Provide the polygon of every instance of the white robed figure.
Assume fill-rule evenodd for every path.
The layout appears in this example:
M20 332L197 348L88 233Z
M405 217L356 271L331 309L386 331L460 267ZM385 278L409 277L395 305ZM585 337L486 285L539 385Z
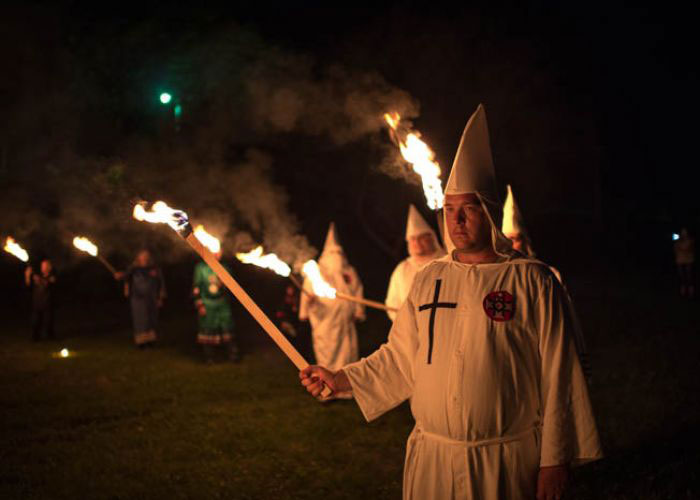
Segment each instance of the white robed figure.
M355 321L365 319L364 305L341 299L332 299L313 296L313 288L310 281L306 279L303 286L310 294L301 294L299 313L299 319L311 322L313 348L317 363L337 370L358 359L358 345ZM348 262L344 252L336 237L335 225L331 223L322 253L318 261L321 274L326 281L339 292L361 298L363 294L363 286L355 270Z
M503 208L502 233L511 240L513 248L526 256L532 258L536 255L533 248L531 239L526 229L522 213L516 200L510 183L507 187L507 196ZM549 268L560 283L566 293L566 297L569 303L572 313L574 328L574 337L577 351L585 376L590 381L592 377L592 372L588 350L582 326L577 315L570 295L560 272L556 267L550 265Z
M420 269L430 262L445 255L445 251L440 245L434 232L413 204L410 204L407 220L406 231L406 239L409 256L397 265L391 276L385 303L388 307L399 309L406 299L416 274ZM389 317L393 322L397 313L393 311L386 311Z
M559 499L566 489L569 466L600 458L602 454L586 384L574 343L572 312L563 289L546 265L515 252L496 224L499 211L485 112L481 104L466 125L445 191L444 220L448 255L425 266L417 275L407 299L399 311L386 343L371 355L336 372L315 365L299 372L302 383L312 395L318 395L325 385L336 391L351 390L365 418L371 421L409 398L416 425L408 440L404 472L403 495L405 499Z

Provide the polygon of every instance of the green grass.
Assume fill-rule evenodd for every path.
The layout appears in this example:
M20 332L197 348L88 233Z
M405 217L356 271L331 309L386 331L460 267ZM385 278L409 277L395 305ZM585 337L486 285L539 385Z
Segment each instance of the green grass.
M304 394L292 365L245 318L239 322L245 356L240 364L203 365L194 346L191 310L166 310L163 345L155 351L138 352L131 343L128 327L110 308L92 313L63 312L63 325L69 325L66 341L31 343L21 327L8 325L0 336L0 498L238 498L243 499L368 498L400 498L404 445L413 423L406 404L371 424L366 424L354 402L341 401L323 406ZM698 324L695 305L647 297L646 302L617 296L586 296L585 289L579 307L589 332L595 373L591 391L608 458L575 470L571 498L697 498L700 492L697 468L700 454L693 445L700 414L698 399ZM374 315L360 330L364 351L370 350L385 336L383 319ZM77 355L58 360L50 355L65 345Z

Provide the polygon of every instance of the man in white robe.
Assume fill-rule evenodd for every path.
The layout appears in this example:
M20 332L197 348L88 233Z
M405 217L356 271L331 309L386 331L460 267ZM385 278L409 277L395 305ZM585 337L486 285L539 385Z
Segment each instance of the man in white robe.
M305 278L304 287L309 293L302 294L299 311L299 318L304 321L309 320L312 328L312 344L317 363L332 370L338 370L347 364L358 360L358 345L355 321L365 320L364 305L341 299L333 299L314 296L311 282ZM336 239L335 226L331 222L322 254L318 261L321 274L326 282L339 292L361 298L363 294L363 286L354 268L348 264L344 251Z
M448 255L427 265L417 275L406 302L399 311L386 343L370 356L334 372L314 365L300 372L301 382L314 397L326 386L333 390L351 390L366 420L372 420L409 398L416 425L407 443L403 490L405 499L560 499L566 488L569 466L600 458L602 454L585 381L574 344L572 315L562 287L546 265L516 253L494 222L499 211L485 113L480 105L466 126L446 188L444 214Z
M511 240L513 249L531 258L535 258L535 253L533 249L531 240L525 227L524 220L522 213L515 199L511 186L507 185L507 196L503 208L502 233ZM577 352L586 378L590 381L592 378L592 371L587 346L583 332L583 328L575 311L571 297L558 269L550 265L549 268L562 286L566 294L566 298L570 302L569 307L571 307L574 326L574 336Z
M445 251L438 242L434 231L423 218L413 204L410 203L406 229L406 239L409 256L398 264L391 276L385 303L388 307L399 309L406 299L416 273L428 263L445 255ZM393 322L397 313L393 311L386 311L389 317Z

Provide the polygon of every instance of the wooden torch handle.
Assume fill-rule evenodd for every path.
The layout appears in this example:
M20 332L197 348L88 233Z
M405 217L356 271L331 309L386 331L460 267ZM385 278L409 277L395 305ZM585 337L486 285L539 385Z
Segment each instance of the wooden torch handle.
M340 292L336 292L336 298L342 299L355 302L371 307L388 311L396 312L399 309L390 307L378 302L371 300L357 297Z
M105 259L100 255L99 254L95 257L113 274L116 274L116 269Z
M237 299L248 311L277 345L300 371L306 368L310 365L269 318L260 308L207 248L205 248L192 232L185 239L192 248L196 251L215 273ZM326 386L320 396L326 397L330 395L332 391Z

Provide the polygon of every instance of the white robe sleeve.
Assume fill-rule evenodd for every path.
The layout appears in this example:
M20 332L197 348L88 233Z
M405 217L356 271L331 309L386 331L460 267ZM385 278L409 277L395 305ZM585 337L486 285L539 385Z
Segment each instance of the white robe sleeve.
M354 318L361 321L365 321L365 306L360 303L355 303L355 309ZM355 277L357 285L353 291L353 295L358 298L364 298L364 292L363 285L356 272Z
M303 292L300 295L300 300L299 311L298 316L300 320L305 321L309 320L309 311L312 305L311 303L312 299L312 287L310 281L307 279L305 279L302 286L303 290L305 290L311 293L311 295Z
M602 451L588 393L588 389L575 346L575 319L565 292L557 280L550 276L545 279L545 284L539 299L537 313L541 370L540 390L541 394L542 430L542 444L540 460L540 466L547 466L567 464L579 464L602 458Z
M371 421L400 404L411 396L414 384L413 366L418 346L418 332L415 315L415 310L410 295L399 311L388 336L388 341L371 355L343 368L351 384L354 397L367 421Z
M561 285L565 293L568 305L572 315L574 330L574 336L576 348L583 371L587 381L592 381L592 369L589 356L582 325L581 323L566 285L559 271L554 266L548 266Z
M400 307L401 303L400 285L402 273L402 264L399 264L394 270L391 276L385 301L385 305L397 309ZM393 311L387 311L387 314L392 322L396 319L397 313Z

